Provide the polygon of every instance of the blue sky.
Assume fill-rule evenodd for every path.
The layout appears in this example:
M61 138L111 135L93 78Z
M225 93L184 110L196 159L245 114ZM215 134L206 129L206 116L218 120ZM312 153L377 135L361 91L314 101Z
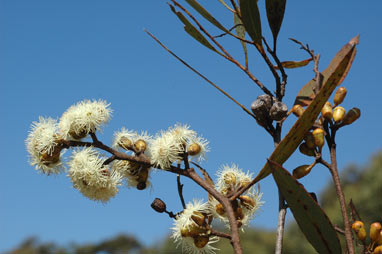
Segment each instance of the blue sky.
M66 175L52 176L39 175L28 163L24 142L32 122L37 120L40 115L58 118L70 105L84 99L103 99L109 101L114 112L112 121L98 138L110 145L113 132L123 127L140 131L145 130L153 134L178 122L187 124L210 141L211 151L203 165L213 176L221 164L235 162L243 169L257 173L273 150L272 140L256 123L239 108L179 63L143 32L146 28L157 36L170 48L248 107L262 93L247 77L232 65L199 44L183 32L182 26L163 1L96 1L1 0L0 5L0 86L1 145L0 196L0 252L14 246L27 236L38 235L42 241L54 241L64 245L73 242L83 243L100 240L121 233L133 233L144 243L153 244L164 238L173 224L169 218L151 210L150 203L158 196L166 202L169 210L178 211L181 206L177 195L175 175L158 172L152 175L153 189L145 191L123 188L117 196L105 205L88 200L72 187ZM341 130L337 137L339 168L354 163L361 165L367 163L371 155L382 147L380 94L382 90L378 73L380 63L381 15L382 1L374 0L364 4L353 1L288 2L283 26L279 36L278 50L281 60L299 60L307 58L307 54L287 39L292 37L309 44L312 49L321 54L320 69L324 69L338 50L354 36L360 34L360 43L355 61L343 84L349 92L342 106L348 109L355 106L361 108L362 116L356 123ZM269 177L260 183L266 204L252 224L256 227L275 228L277 223L277 191L273 180ZM304 68L289 71L285 101L290 108L298 90L313 77L312 64ZM273 78L255 50L250 50L250 70L273 91ZM302 183L311 191L319 192L330 180L329 172L322 167L316 167ZM231 26L232 16L216 1L199 0L227 27ZM192 182L184 179L186 200L206 198L206 194ZM223 37L221 41L242 61L241 47L238 42ZM307 158L296 153L284 166L290 169L311 161ZM289 117L283 131L284 135L297 118ZM266 37L270 35L265 16L263 16L263 30ZM264 1L260 1L260 11L264 13ZM208 25L215 35L221 33Z

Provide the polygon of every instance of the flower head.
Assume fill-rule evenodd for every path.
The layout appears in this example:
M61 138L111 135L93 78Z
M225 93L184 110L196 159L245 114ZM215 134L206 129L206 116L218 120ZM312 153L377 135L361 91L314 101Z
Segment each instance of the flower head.
M148 146L151 144L152 140L152 136L148 135L146 131L144 131L140 133L124 128L121 129L121 130L114 133L113 147L116 149L121 148L127 150L134 150L138 152L144 152L148 157L150 154L150 150Z
M110 120L111 116L111 110L106 102L101 100L97 101L84 100L76 104L71 106L62 116L60 120L59 126L61 131L65 138L70 137L77 140L86 137L90 132L94 132L99 129Z
M168 169L171 165L174 162L182 159L181 153L183 153L184 149L171 132L161 132L153 141L150 149L151 153L151 161L154 165L163 169Z
M191 157L196 159L197 161L201 161L206 159L206 153L209 152L209 148L208 146L209 142L205 139L199 136L193 136L189 141L186 148L188 153Z
M69 172L69 176L73 184L74 188L78 189L82 194L92 200L106 202L117 194L119 185L121 181L121 177L119 173L113 170L110 172L108 165L103 165L104 160L97 151L90 147L80 150L78 150L73 152L71 161L68 163L70 167Z
M149 175L151 171L150 168L146 168L137 163L126 161L128 160L115 160L112 166L115 171L119 172L126 181L128 187L133 187L142 190L151 185L150 181L149 180Z
M60 143L61 137L57 134L58 130L57 121L51 118L39 117L39 122L33 122L31 126L31 130L26 140L26 147L28 152L30 156L30 164L43 173L48 175L52 173L56 174L62 172L63 168L60 158L62 147Z
M203 203L199 201L194 200L193 203L188 203L185 210L179 215L177 217L174 222L173 232L171 237L175 240L175 242L182 245L182 248L185 253L200 254L214 254L217 249L210 245L218 241L218 237L214 236L210 236L208 232L208 219L209 211L207 203Z

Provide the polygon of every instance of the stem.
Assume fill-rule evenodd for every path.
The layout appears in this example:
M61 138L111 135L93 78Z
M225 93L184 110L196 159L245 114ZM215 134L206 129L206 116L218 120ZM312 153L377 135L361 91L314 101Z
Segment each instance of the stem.
M180 174L178 174L177 177L177 184L178 192L181 202L183 209L186 209L186 207L183 195L183 186L185 185L181 184L180 179Z

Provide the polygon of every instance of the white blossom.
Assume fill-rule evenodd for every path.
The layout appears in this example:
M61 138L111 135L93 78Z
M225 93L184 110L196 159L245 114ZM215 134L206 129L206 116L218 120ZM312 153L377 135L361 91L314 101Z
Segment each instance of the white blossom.
M184 151L184 147L179 143L175 137L172 132L161 132L152 142L150 150L151 154L151 161L155 166L159 167L164 170L169 168L173 162L178 161L182 159L181 153L185 152Z
M149 180L149 175L151 171L150 169L143 169L139 164L127 161L128 160L115 160L112 165L113 169L114 170L120 173L124 180L125 180L128 187L132 187L137 188L140 183L141 187L143 183L145 187L147 186L151 186L151 184Z

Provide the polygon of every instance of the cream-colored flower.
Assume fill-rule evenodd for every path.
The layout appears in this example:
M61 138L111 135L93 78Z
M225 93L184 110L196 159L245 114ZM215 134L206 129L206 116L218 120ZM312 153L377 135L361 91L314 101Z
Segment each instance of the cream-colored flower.
M199 254L214 254L217 249L211 245L219 240L219 238L215 236L210 236L208 228L206 226L207 221L207 217L206 217L209 213L208 204L200 201L194 200L193 203L187 203L186 208L174 221L174 226L172 229L173 232L171 236L177 244L182 246L182 250L186 253Z
M80 149L73 152L72 158L68 163L70 167L69 172L69 176L73 184L74 188L78 189L82 194L92 200L106 202L117 194L119 185L121 185L121 174L113 170L110 172L108 165L103 165L104 159L96 150L89 146L88 148Z
M175 142L181 145L185 146L189 141L190 140L196 136L196 132L192 130L189 129L191 128L187 125L182 125L178 123L171 127L169 128L167 132L171 135Z
M60 143L60 138L58 134L58 130L57 121L51 118L39 117L39 122L33 122L31 126L31 130L26 140L26 147L28 152L30 156L30 164L38 170L43 173L48 175L52 173L55 174L62 172L64 168L61 162L60 158L62 147Z
M95 132L100 129L102 125L106 124L111 118L111 110L106 102L101 100L95 101L85 100L71 106L62 116L60 120L59 125L62 135L66 138L72 138L76 140L81 139L85 137L91 132Z
M197 161L201 161L206 159L206 153L209 152L209 148L208 146L209 142L205 139L199 136L193 136L189 141L187 145L187 151L191 158L195 158Z
M150 150L151 156L151 161L154 166L159 167L164 170L170 168L171 164L174 162L182 160L182 156L181 155L184 151L184 149L171 132L162 132L156 136L152 142Z

